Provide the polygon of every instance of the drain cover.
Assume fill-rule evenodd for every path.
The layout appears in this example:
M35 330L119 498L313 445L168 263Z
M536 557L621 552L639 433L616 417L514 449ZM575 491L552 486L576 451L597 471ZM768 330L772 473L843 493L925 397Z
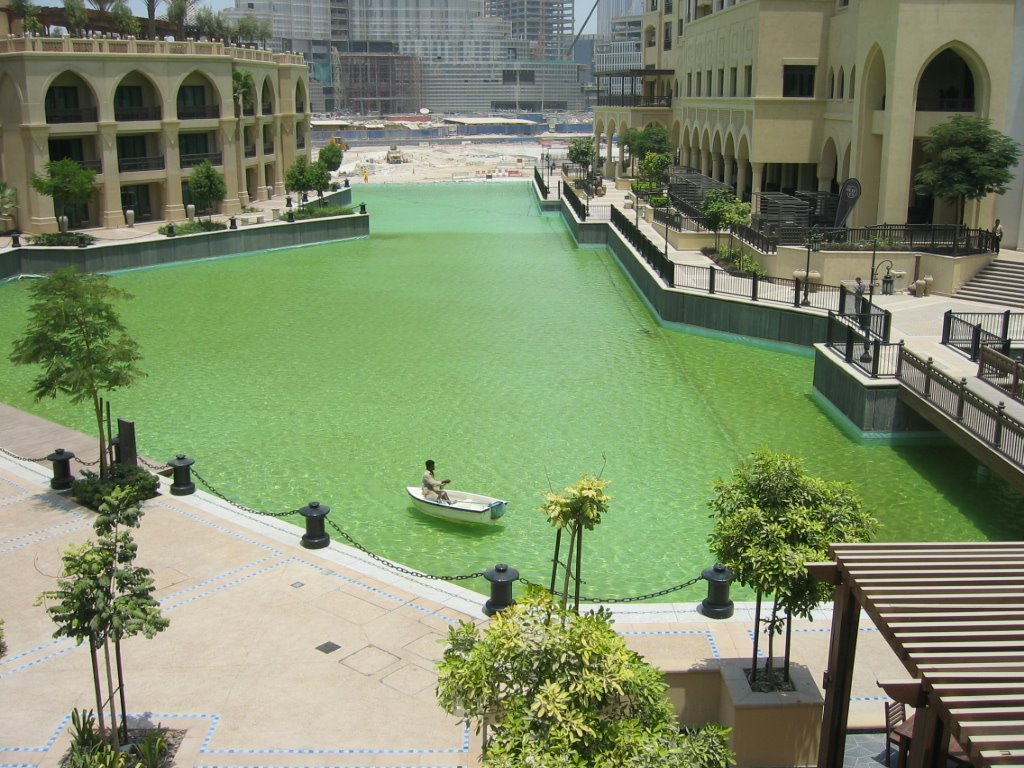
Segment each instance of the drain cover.
M293 588L300 588L304 586L304 583L300 581L297 581L289 585Z
M316 647L316 651L317 650L325 654L329 654L337 650L341 647L340 645L331 641L328 641Z

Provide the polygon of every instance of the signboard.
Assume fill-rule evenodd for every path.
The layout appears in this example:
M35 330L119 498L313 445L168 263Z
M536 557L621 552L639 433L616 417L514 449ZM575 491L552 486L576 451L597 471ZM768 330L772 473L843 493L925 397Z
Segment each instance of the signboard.
M853 209L861 194L861 184L856 178L849 178L843 185L839 195L835 223L835 227L839 228L845 226L845 223Z

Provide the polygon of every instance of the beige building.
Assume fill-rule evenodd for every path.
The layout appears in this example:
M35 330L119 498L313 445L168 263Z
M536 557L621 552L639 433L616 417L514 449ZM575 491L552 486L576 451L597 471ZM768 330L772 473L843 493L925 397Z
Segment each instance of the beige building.
M187 182L192 169L206 159L224 175L228 193L220 211L233 214L251 201L283 192L284 173L298 155L310 156L308 72L301 56L247 48L225 47L222 43L9 36L0 40L0 179L18 190L17 226L32 233L58 230L53 201L31 189L32 174L43 174L47 161L70 158L96 171L96 191L89 202L68 213L71 226L123 226L128 208L140 219L184 219L190 198ZM254 88L240 100L233 94L233 69L251 73Z
M958 112L988 117L999 130L1005 130L1014 38L1014 0L646 0L644 19L644 69L627 107L600 106L595 109L595 134L608 175L619 170L623 152L615 153L612 138L629 127L664 126L678 150L678 161L734 187L741 198L753 199L763 192L837 192L846 178L858 178L864 190L848 224L952 222L956 211L944 202L920 197L913 192L913 177L922 161L920 142L931 126ZM996 205L991 198L968 206L965 220L971 227L991 227ZM621 95L603 103L622 103Z

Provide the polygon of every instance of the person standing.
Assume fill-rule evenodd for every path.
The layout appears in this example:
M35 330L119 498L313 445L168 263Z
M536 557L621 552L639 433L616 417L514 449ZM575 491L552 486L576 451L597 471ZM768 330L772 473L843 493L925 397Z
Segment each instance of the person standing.
M1000 244L1003 237L1003 228L1000 219L996 218L993 230L995 250L996 255L998 255L1000 251Z
M425 471L423 475L421 483L423 492L425 498L430 499L434 498L450 502L450 498L444 488L451 481L448 479L441 481L436 480L434 473L435 469L435 463L432 459L425 462Z

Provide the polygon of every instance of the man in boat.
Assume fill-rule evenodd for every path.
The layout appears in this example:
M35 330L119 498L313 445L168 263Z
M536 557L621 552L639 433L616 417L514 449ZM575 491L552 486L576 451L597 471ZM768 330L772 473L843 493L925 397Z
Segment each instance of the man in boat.
M434 498L450 502L450 498L444 488L444 486L450 483L449 479L439 481L434 477L435 464L433 460L427 460L425 463L426 470L423 475L422 480L422 489L425 498L429 499Z

